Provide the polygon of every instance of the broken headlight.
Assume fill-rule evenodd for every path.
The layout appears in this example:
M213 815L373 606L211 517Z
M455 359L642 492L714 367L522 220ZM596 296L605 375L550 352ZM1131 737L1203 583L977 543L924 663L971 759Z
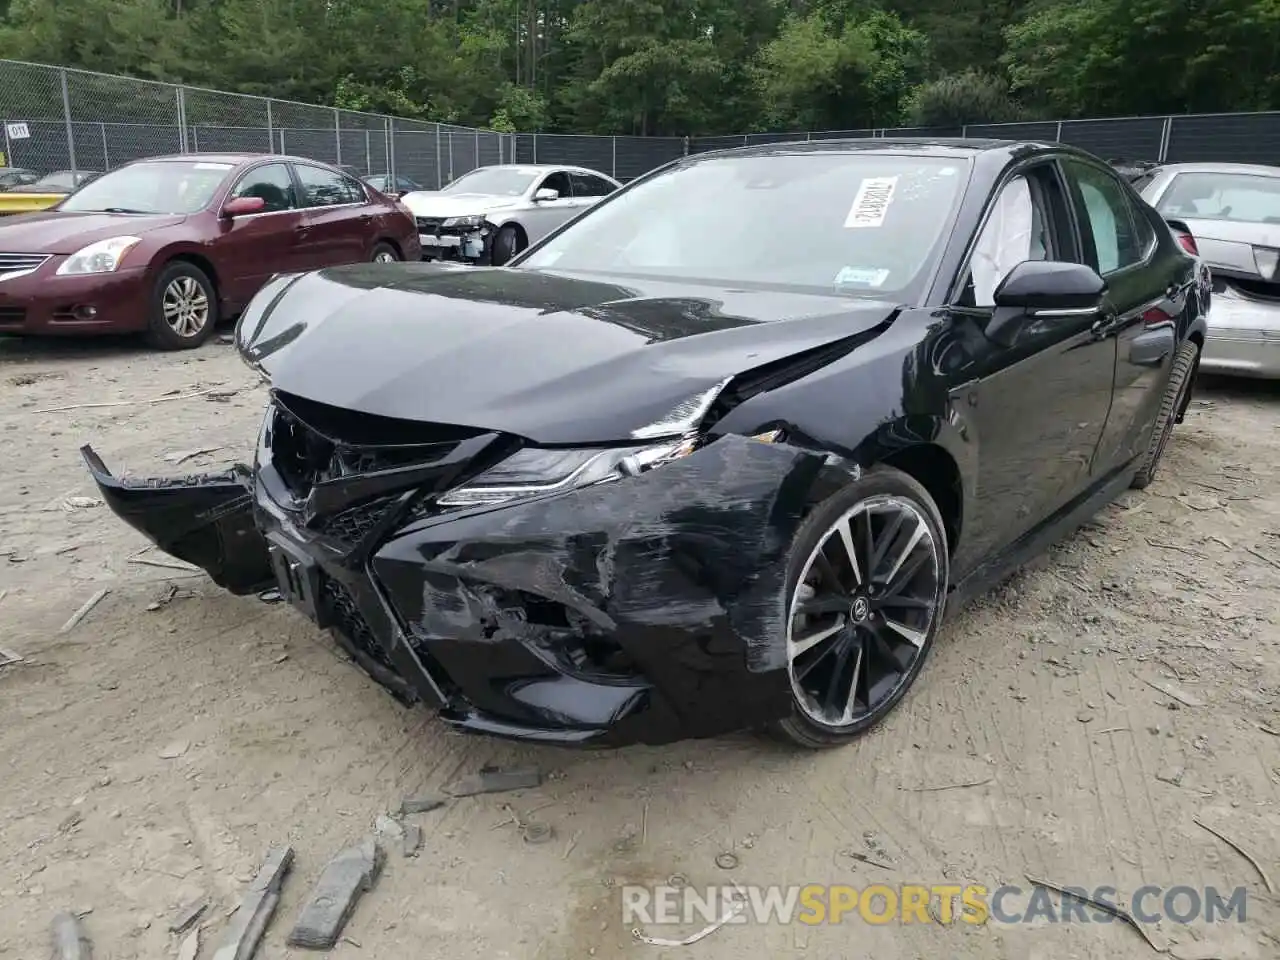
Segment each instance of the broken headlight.
M568 449L524 448L469 482L446 493L437 500L438 505L449 507L481 506L557 494L584 487L637 475L692 452L696 447L695 439L680 439L643 447Z
M468 215L446 218L442 223L442 228L480 228L484 223L486 218L482 215Z

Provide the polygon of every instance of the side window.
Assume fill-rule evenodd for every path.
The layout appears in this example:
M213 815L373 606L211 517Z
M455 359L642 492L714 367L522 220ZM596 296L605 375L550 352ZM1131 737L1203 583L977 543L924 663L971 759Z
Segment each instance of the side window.
M231 199L244 197L261 198L265 203L264 212L277 212L298 208L293 182L286 165L281 163L271 163L254 169L245 175L231 192Z
M365 195L362 189L349 177L343 174L299 163L295 168L302 188L305 205L309 207L320 207L365 202Z
M539 186L539 189L552 189L557 191L561 200L572 196L570 180L568 174L562 171L558 171L547 175Z
M1076 184L1082 207L1082 225L1092 238L1098 272L1103 276L1136 264L1144 259L1148 251L1139 235L1127 191L1121 183L1109 174L1095 167L1069 159L1065 165Z
M1044 226L1046 220L1042 209L1037 209L1027 176L1017 176L1002 188L976 241L971 260L971 293L973 306L994 306L994 294L1001 281L1018 263L1033 259L1049 259Z
M570 178L573 184L573 197L603 197L613 192L613 186L607 181L595 176L587 174L571 173Z

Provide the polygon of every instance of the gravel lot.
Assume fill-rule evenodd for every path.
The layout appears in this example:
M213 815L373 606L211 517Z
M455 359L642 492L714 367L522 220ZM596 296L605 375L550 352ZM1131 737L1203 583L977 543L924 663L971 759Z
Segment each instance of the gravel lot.
M950 621L918 686L884 726L845 751L795 755L749 735L656 749L577 753L455 736L422 712L405 712L289 609L225 595L206 579L129 560L146 544L101 506L74 500L96 495L75 451L90 439L117 472L210 470L251 451L265 392L228 346L215 342L187 355L154 355L132 345L0 340L0 642L26 659L0 669L0 957L47 956L49 918L62 907L82 910L99 959L176 957L167 919L183 901L207 892L203 958L269 845L290 842L298 859L259 957L299 956L283 940L323 863L407 795L435 789L486 764L537 764L549 777L539 789L467 799L418 817L427 839L416 860L394 854L333 952L334 957L655 958L718 960L748 956L906 960L929 957L1121 960L1153 956L1153 948L1123 924L953 925L727 926L693 946L670 950L637 943L622 923L618 886L684 876L691 883L1020 883L1028 873L1060 884L1133 890L1145 884L1249 889L1246 923L1159 925L1150 936L1177 958L1280 956L1280 910L1249 862L1192 820L1225 832L1280 880L1280 430L1280 390L1263 385L1203 385L1153 487L1125 495L1073 538ZM522 843L505 805L554 827L550 844ZM111 592L68 634L59 629L100 587ZM728 850L739 857L736 871L717 870L715 857ZM175 465L195 447L218 448Z

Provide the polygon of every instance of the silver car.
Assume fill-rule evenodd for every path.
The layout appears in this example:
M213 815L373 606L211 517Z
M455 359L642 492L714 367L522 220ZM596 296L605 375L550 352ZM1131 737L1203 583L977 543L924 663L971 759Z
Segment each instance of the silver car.
M621 186L610 176L582 167L514 164L481 167L463 175L439 191L413 191L400 198L416 217L425 259L453 259L499 265Z
M1280 378L1280 167L1224 163L1192 163L1162 166L1150 172L1135 185L1164 218L1185 223L1195 240L1199 255L1212 272L1213 290L1208 318L1208 336L1201 361L1201 370L1249 377Z

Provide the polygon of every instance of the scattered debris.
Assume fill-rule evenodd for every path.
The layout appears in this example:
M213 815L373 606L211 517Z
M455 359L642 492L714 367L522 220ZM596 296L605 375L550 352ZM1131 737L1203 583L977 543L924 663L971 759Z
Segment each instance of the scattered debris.
M1272 881L1257 859L1236 842L1206 824L1197 817L1193 817L1193 822L1225 843L1247 860L1254 868L1259 875L1269 893L1274 894L1275 890Z
M167 462L171 464L178 465L196 457L221 450L224 446L220 446L196 448L191 450L177 451L167 454L162 458Z
M359 843L340 852L324 869L287 940L287 945L315 949L328 949L336 944L361 895L373 886L381 869L382 851L373 837L367 837Z
M522 837L525 842L531 844L541 844L550 841L554 835L554 831L551 825L540 821L529 821L522 826Z
M20 655L8 649L0 647L0 668L12 664L24 662L24 658Z
M182 942L177 955L177 960L196 960L199 952L200 942L200 928L196 927Z
M184 755L190 748L190 741L186 740L178 740L168 744L159 751L158 756L162 759L176 759Z
M1280 732L1264 723L1257 723L1256 725L1261 731L1270 735L1280 737ZM0 649L0 657L6 652ZM4 665L3 661L0 661L0 666Z
M251 960L279 903L281 886L293 862L294 852L290 846L270 849L244 898L232 914L219 946L211 960Z
M103 502L100 498L77 496L72 496L65 499L62 504L62 509L67 512L73 512L79 509L87 509L102 506Z
M746 894L740 885L734 884L739 896L733 905L719 920L715 921L697 932L681 940L672 940L647 936L638 928L632 929L632 935L636 940L650 945L668 947L688 946L698 942L730 922L745 910L748 902Z
M175 913L170 921L168 929L174 934L181 935L199 920L209 905L209 899L204 895L179 908Z
M1191 708L1204 706L1203 701L1176 688L1173 684L1165 682L1159 683L1144 679L1144 683L1171 698L1184 706Z
M52 923L53 947L53 960L91 960L92 954L91 943L78 917L70 911L63 911L54 916Z
M423 841L423 832L421 827L414 823L407 823L403 825L404 833L402 844L402 853L404 857L408 858L417 856Z
M454 797L465 797L537 787L541 782L541 772L536 768L519 768L505 771L494 767L484 767L476 774L462 778L446 789L446 793Z
M281 603L284 599L278 588L273 587L262 591L258 594L258 598L261 602L271 604Z
M437 796L426 796L405 798L401 804L400 811L402 815L415 814L429 812L445 805L448 800Z
M1076 718L1078 722L1085 724L1092 722L1095 718L1095 714L1092 710L1084 709L1076 713Z
M108 402L81 403L34 410L33 414L45 414L92 408L112 408L133 405L147 405L176 400L190 399L208 395L215 392L217 388L210 389L185 394L177 393L148 399L128 400Z
M900 789L910 790L912 792L934 792L954 789L974 787L984 785L993 781L995 777L989 776L979 780L938 785L934 786L927 786L911 788L900 787Z
M405 835L403 825L393 818L385 815L380 815L376 818L374 828L376 833L390 844L399 844L403 842Z
M1147 537L1146 542L1153 547L1181 553L1200 560L1207 560L1208 558L1197 552L1178 545L1163 542Z
M66 833L78 826L83 820L83 815L78 811L71 811L60 823L57 829L57 833Z
M1176 768L1157 773L1155 776L1157 780L1168 783L1175 786L1180 786L1185 773L1184 768Z
M159 559L134 555L128 558L127 562L137 564L161 568L178 570L183 572L198 573L202 572L199 568L175 559Z
M101 588L72 615L59 631L62 635L68 633L78 625L109 593L109 589Z
M851 858L864 863L885 869L894 869L891 864L875 859L858 851L852 850L846 850L841 853Z
M736 869L739 864L739 860L737 856L731 852L722 852L715 857L715 863L720 869L729 870Z
M146 610L152 612L156 611L169 604L178 594L178 587L171 583L167 587L163 593L154 601L147 605Z
M576 846L581 835L581 831L576 831L566 845L565 849L561 856L561 860L567 860L572 851Z
M1062 897L1067 897L1085 903L1113 916L1125 923L1137 932L1156 953L1167 953L1156 945L1144 928L1129 912L1117 906L1093 899L1078 892L1074 892L1058 885L1026 875L1028 882L1057 893Z
M240 391L237 389L217 389L204 392L205 399L210 402L226 402L237 395Z
M1266 555L1250 547L1245 547L1246 551L1257 558L1262 560L1275 568L1280 569L1280 561Z

